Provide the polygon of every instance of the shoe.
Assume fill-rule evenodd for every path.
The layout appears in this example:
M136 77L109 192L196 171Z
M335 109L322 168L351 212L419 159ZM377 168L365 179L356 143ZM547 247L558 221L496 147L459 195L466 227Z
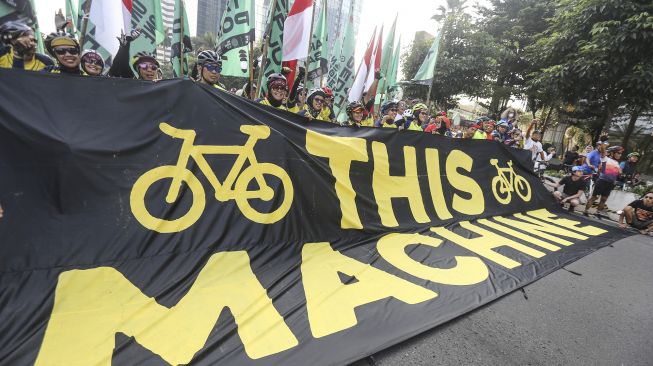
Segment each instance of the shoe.
M583 213L582 214L587 217L589 217L589 212L587 211L583 211Z

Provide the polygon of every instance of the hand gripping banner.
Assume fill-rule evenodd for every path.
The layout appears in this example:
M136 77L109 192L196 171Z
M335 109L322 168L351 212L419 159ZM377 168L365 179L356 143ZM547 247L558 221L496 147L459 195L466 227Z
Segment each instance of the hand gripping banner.
M449 139L422 133L367 128L353 129L312 121L184 80L153 82L97 78L65 78L54 75L0 70L0 203L4 210L0 231L0 358L6 365L337 365L357 360L486 304L622 237L620 233L559 211L529 168L528 154L493 142Z

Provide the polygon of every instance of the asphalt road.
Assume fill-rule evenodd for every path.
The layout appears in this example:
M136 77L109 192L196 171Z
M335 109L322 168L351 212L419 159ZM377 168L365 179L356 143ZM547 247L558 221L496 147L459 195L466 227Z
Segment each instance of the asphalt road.
M522 291L516 291L487 305L350 366L380 365L624 365L653 365L653 236L634 235L595 252L567 266L568 270L578 272L580 276L561 269L525 287L526 299Z

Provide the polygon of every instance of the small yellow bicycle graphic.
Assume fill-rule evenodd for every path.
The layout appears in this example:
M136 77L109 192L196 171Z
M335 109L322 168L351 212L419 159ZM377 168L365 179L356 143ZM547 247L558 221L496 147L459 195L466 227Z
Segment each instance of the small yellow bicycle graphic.
M163 233L171 233L185 230L198 220L204 211L206 200L204 188L196 176L186 167L191 157L214 189L216 200L223 202L233 199L246 218L258 223L270 224L278 221L284 217L291 207L293 196L293 185L286 171L275 164L258 162L254 150L255 143L270 136L270 128L263 125L242 125L239 130L249 137L243 146L193 145L197 133L193 130L178 129L164 122L158 125L162 132L174 138L182 139L183 141L177 164L160 166L148 171L138 178L133 187L130 196L131 209L137 220L146 228ZM179 198L182 182L186 183L192 193L192 203L190 209L182 216L171 221L153 216L145 206L145 196L148 189L159 180L172 178L172 182L165 198L167 204L172 204ZM256 199L269 202L274 198L276 191L266 183L265 175L270 175L279 179L283 188L283 199L277 208L269 212L260 212L251 205L249 200ZM203 155L228 154L237 156L235 163L221 184ZM250 190L249 185L253 179L258 185L258 189ZM248 166L243 169L247 161Z
M528 202L531 198L531 188L526 179L521 176L516 174L512 167L512 161L508 161L508 168L503 168L498 166L498 159L491 159L490 162L497 170L498 175L493 178L491 183L494 196L499 203L504 204L510 203L512 196L512 192L515 192L523 201Z

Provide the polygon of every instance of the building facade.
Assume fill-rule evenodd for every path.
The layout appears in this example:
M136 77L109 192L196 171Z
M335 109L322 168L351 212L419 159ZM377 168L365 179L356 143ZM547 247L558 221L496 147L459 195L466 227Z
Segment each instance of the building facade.
M227 6L228 0L198 0L197 9L197 26L196 35L200 37L209 32L217 35L219 26L224 12Z

